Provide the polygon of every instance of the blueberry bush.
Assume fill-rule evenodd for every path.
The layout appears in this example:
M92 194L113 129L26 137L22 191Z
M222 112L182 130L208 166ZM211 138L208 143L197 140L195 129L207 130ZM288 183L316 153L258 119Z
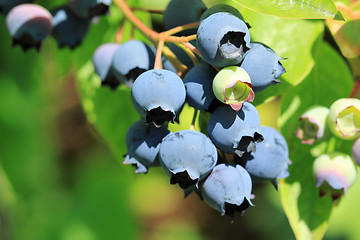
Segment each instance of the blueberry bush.
M360 152L360 2L353 0L256 1L252 0L23 0L0 0L0 50L2 54L0 77L0 239L238 239L358 239L360 234L357 224L359 211L360 188L357 176Z

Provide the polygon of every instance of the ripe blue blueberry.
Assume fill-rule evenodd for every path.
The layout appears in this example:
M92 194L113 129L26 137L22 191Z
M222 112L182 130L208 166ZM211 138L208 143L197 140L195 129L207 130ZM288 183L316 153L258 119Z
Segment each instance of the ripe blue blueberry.
M218 164L213 170L201 187L201 193L206 203L216 210L220 211L221 215L227 215L233 218L236 211L243 213L248 207L253 205L250 199L252 188L252 183L251 178L247 171L239 165Z
M21 4L27 3L31 3L35 0L0 0L0 12L4 13L4 15L8 15L6 14L14 7Z
M104 86L108 86L113 89L115 89L120 83L120 81L114 76L112 66L112 62L113 56L118 48L119 48L120 44L116 43L106 43L101 45L95 50L95 51L92 58L93 64L96 72L99 76L101 80L102 85Z
M35 48L40 49L41 43L50 33L52 28L52 23L51 25L52 18L51 14L44 8L38 5L34 4L21 4L11 9L6 18L7 27L13 39L13 45L19 44L25 52L30 48Z
M215 5L206 10L201 16L200 21L201 21L206 18L216 13L221 12L226 12L238 17L240 19L244 21L244 19L240 12L235 8L229 5L225 4L219 4Z
M82 18L86 19L90 19L96 16L98 16L103 15L107 13L112 2L112 0L69 0L69 5L72 11L77 15Z
M135 107L143 118L145 118L147 123L152 123L156 126L160 126L167 122L173 122L180 111L185 101L186 93L184 84L178 75L168 70L162 69L153 69L143 73L137 78L132 87L132 99Z
M120 46L114 54L112 60L112 66L113 72L119 81L126 84L130 86L140 74L154 67L155 55L154 51L151 47L144 43L138 40L130 40L120 45Z
M157 128L155 126L147 124L142 120L139 120L132 125L129 129L126 136L126 144L128 152L124 164L133 164L137 166L136 173L141 172L147 172L148 167L152 167L159 166L158 155L160 144L163 138L171 132L164 126Z
M225 12L218 12L208 17L201 21L197 33L197 47L207 63L219 67L224 67L239 64L243 59L244 55L250 48L250 34L247 26L244 21L229 13Z
M258 182L265 181L270 181L277 189L277 179L283 176L285 168L285 172L289 163L287 142L280 132L279 132L273 128L264 126L260 128L259 133L263 136L264 140L256 144L256 151L246 154L241 158L237 160L248 172L254 181Z
M170 181L171 184L178 184L183 189L188 189L193 186L198 187L198 182L205 178L215 166L217 162L217 152L216 148L209 138L201 132L190 130L182 130L170 134L164 138L160 148L159 155L160 163L169 177L171 178Z
M272 49L260 43L250 43L250 50L245 53L243 61L240 66L247 71L251 79L252 87L254 92L258 92L264 89L269 86L280 82L278 79L285 71L284 67L282 66L280 62L283 58L279 57Z
M201 0L171 0L164 11L163 20L166 31L167 30L183 25L199 21L201 15L206 9L205 5L203 4ZM187 35L196 34L196 28L190 29L179 32L177 35L181 36Z
M212 86L213 80L217 72L212 66L206 63L201 63L190 70L187 74L184 79L186 90L186 100L188 104L198 110L211 112L220 104L214 95Z
M245 102L242 107L238 112L234 111L229 105L222 105L214 111L209 121L207 130L210 138L219 149L225 153L236 154L241 157L244 153L254 151L256 148L256 143L262 141L264 137L259 133L260 123L260 117L258 111L251 103Z
M70 10L68 6L63 6L55 9L51 11L53 17L52 22L53 28L52 35L56 40L58 44L59 48L67 46L72 49L80 45L86 35L88 31L89 25L89 21L81 18L77 16Z

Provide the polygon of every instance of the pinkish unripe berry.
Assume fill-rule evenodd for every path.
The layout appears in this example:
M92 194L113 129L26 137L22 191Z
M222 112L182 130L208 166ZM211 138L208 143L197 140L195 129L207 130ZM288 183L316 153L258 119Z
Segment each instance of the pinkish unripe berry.
M316 185L320 190L320 194L323 195L327 193L330 193L334 200L345 194L348 189L355 181L357 176L357 172L353 161L349 155L343 153L335 152L328 154L324 154L316 158L313 165L314 174L316 179Z
M296 136L300 139L303 144L312 144L317 140L323 137L326 124L326 120L328 116L329 112L329 109L325 107L321 106L314 106L305 112L299 119L299 124L298 128L296 132Z

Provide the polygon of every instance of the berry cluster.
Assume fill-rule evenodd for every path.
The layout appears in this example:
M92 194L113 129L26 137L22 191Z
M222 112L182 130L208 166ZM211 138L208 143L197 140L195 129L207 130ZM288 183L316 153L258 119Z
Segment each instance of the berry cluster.
M320 194L330 193L334 200L336 200L345 193L350 186L355 182L357 175L355 164L360 165L359 143L360 131L360 100L355 98L341 98L332 103L330 108L323 106L314 106L303 113L299 120L299 125L296 132L296 136L300 139L303 144L313 144L334 137L340 138L344 140L353 140L358 138L354 143L352 149L352 158L347 154L337 151L333 151L319 156L315 159L313 167L317 185L320 189Z
M252 205L251 196L253 182L269 181L277 188L277 179L287 177L288 173L289 156L286 140L277 130L260 125L260 117L256 108L251 104L257 92L279 82L278 78L286 71L280 63L281 58L273 50L261 43L251 42L249 27L237 10L227 5L218 5L206 10L200 1L171 0L164 14L164 27L173 28L200 20L197 26L195 47L188 41L184 41L188 49L179 48L176 44L164 44L164 41L159 41L157 49L138 40L131 40L122 44L108 43L102 45L93 53L93 64L103 86L110 86L113 90L122 84L131 88L131 95L134 107L143 118L131 126L126 135L127 154L124 163L136 166L136 173L147 173L149 168L161 166L169 177L171 184L178 184L183 190L186 196L194 191L207 203L225 215L233 216L236 211L242 212ZM170 132L167 128L168 124L177 121L185 103L199 111L211 114L207 127L200 132L192 129ZM168 48L188 71L180 71L178 62L169 62L170 58L161 55L163 48ZM191 36L195 29L181 29L173 34L184 36ZM181 13L189 18L168 17L171 12ZM200 11L189 11L196 9Z
M33 48L40 49L42 41L50 35L57 41L59 48L68 47L72 49L76 48L82 42L88 31L90 23L93 18L107 13L108 9L111 4L111 0L100 0L96 1L82 0L69 0L68 4L57 7L49 11L40 5L32 3L32 0L0 0L0 12L6 15L6 21L8 30L13 40L13 45L19 44L24 51Z

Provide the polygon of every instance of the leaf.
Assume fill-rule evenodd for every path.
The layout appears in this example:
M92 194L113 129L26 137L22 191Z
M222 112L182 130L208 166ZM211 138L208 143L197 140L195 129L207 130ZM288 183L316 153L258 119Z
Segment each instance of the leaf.
M84 110L90 123L94 125L101 135L107 142L118 160L123 160L123 157L126 152L125 139L128 128L136 121L140 118L140 117L133 106L130 95L131 90L124 87L121 87L115 90L112 90L108 87L102 87L100 78L94 73L92 62L90 60L83 68L78 71L78 80L80 93Z
M300 140L295 137L295 133L300 115L307 109L313 105L317 104L329 107L336 99L349 96L353 85L353 79L350 70L339 54L326 43L319 41L317 45L313 47L313 54L315 61L315 65L308 77L297 86L284 93L281 100L281 115L279 122L283 133L288 142L292 164L289 169L291 175L279 184L280 192L283 206L295 235L297 239L321 239L326 231L329 219L333 206L332 200L329 195L319 198L319 193L316 187L312 171L312 165L314 157L311 153L312 148L317 146L301 145ZM338 141L336 150L343 151L347 144L342 141ZM318 150L316 154L320 154Z
M292 85L297 85L309 74L314 64L314 60L312 54L312 50L316 40L322 36L324 29L323 23L318 20L283 19L278 17L264 15L253 12L253 11L244 9L242 13L245 19L251 26L250 31L252 41L256 41L264 43L274 50L278 55L284 58L281 62L287 72L282 75L282 80ZM273 90L278 86L274 86Z
M340 2L335 4L345 17L346 21L339 21L328 19L326 22L331 32L343 55L348 58L354 58L360 55L360 37L358 33L360 32L360 11L355 9L360 5L358 3L347 6Z
M241 8L245 7L254 11L271 15L288 18L313 19L330 19L343 20L343 18L332 1L330 0L317 0L313 1L309 0L280 0L276 1L268 0L259 1L247 0L203 0L204 4L208 7L221 3L231 5L237 8Z

